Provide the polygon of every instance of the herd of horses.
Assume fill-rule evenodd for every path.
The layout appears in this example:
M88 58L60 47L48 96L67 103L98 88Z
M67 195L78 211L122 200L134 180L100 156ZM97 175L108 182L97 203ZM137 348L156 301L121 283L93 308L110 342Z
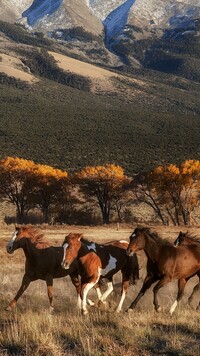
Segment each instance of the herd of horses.
M16 227L11 239L6 247L8 253L11 254L18 248L22 248L26 257L25 270L21 285L15 297L8 305L7 310L12 309L31 282L40 279L46 281L51 312L54 308L53 279L66 276L70 276L72 282L76 289L78 298L78 306L84 316L88 312L87 305L95 303L88 298L88 292L94 287L96 290L99 303L105 303L108 296L113 291L113 276L121 270L122 278L121 297L116 312L120 312L130 283L135 284L139 276L139 265L137 255L137 250L143 250L147 257L146 275L141 289L136 297L127 310L130 312L153 283L157 282L153 289L154 298L153 302L156 311L160 311L160 307L157 294L161 287L173 280L178 280L178 291L176 299L170 309L170 315L174 312L183 295L184 288L188 280L194 276L198 276L199 279L188 300L190 304L193 302L194 297L200 290L200 239L190 236L189 232L185 233L180 232L176 240L172 243L159 237L158 234L154 233L148 227L137 227L130 236L129 242L125 241L112 241L100 244L86 240L82 234L75 233L71 233L65 237L62 246L51 246L44 242L43 235L38 230L28 226L20 226ZM101 287L101 281L103 278L107 280L107 288L102 294ZM200 310L200 301L196 308Z

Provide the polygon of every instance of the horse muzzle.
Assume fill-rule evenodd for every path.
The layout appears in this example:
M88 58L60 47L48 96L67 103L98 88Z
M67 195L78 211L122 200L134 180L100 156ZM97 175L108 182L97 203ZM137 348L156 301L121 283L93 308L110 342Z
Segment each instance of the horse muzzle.
M63 269L69 269L70 268L70 264L65 262L62 262L61 265Z
M13 246L12 246L8 244L6 247L7 253L11 254L15 253L14 252Z
M126 251L126 255L129 256L133 256L134 252L131 250L127 249Z

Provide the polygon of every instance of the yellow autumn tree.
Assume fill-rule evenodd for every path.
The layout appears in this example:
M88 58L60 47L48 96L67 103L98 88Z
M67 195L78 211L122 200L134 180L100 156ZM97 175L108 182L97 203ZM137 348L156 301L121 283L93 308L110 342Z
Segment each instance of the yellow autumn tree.
M51 206L57 201L60 195L64 185L67 185L69 181L68 178L68 173L59 169L54 168L48 165L36 164L33 171L34 186L34 190L33 199L35 204L41 209L43 216L43 221L48 224L49 220L49 214Z
M187 160L178 166L171 164L156 167L154 170L143 176L139 180L135 189L136 195L140 201L143 201L154 209L154 211L165 225L170 219L173 223L175 225L185 224L186 225L190 223L191 213L197 205L199 200L200 162L196 160Z
M22 159L17 157L8 157L0 161L0 194L3 198L8 200L16 206L17 216L17 221L23 224L25 216L32 207L31 196L32 188L33 186L32 175L35 165L33 161L29 160Z
M89 166L84 168L79 172L75 174L75 180L79 183L81 191L88 197L95 197L99 206L102 216L103 223L108 224L110 221L110 213L113 206L114 199L122 193L123 189L131 181L128 177L124 175L124 171L122 167L112 164L107 164L104 166Z

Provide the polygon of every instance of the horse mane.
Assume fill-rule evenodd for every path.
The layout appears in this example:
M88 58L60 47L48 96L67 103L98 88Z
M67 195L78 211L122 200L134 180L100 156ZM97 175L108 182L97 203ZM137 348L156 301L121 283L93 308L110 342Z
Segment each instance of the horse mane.
M144 229L144 232L147 232L153 239L157 244L167 245L171 245L171 243L166 239L161 238L158 234L157 232L151 230L150 228L141 228L141 230Z
M83 237L82 236L80 240L83 244L88 245L93 243L95 243L91 241Z
M46 241L44 239L44 233L43 233L36 228L28 227L25 228L25 229L27 233L28 231L28 236L27 238L34 244L36 248L41 249L43 249L48 247L51 245Z
M192 235L188 232L184 233L183 234L183 235L190 239L192 242L196 243L200 243L200 237L199 239L196 235Z

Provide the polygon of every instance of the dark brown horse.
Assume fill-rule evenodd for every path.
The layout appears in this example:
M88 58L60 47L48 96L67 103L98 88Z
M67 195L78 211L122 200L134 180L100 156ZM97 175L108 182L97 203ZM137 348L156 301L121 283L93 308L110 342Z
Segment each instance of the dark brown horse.
M160 306L158 302L157 294L158 290L166 284L173 280L178 279L178 292L176 300L170 308L170 313L172 314L183 295L183 291L187 280L193 276L199 271L200 265L200 258L199 254L184 246L175 247L173 244L162 239L156 234L151 232L149 228L136 228L130 237L130 242L127 250L127 254L130 255L139 250L144 250L147 257L147 273L142 287L138 295L127 310L133 309L139 300L155 281L159 281L153 289L154 297L153 303L156 311L160 311Z
M82 234L70 233L63 242L64 254L62 266L66 269L70 268L73 261L77 258L81 267L81 287L82 309L82 314L87 314L86 301L87 295L90 289L98 283L100 278L105 278L109 280L108 288L102 296L99 289L99 297L100 301L104 302L113 289L113 277L118 271L122 271L122 285L121 298L116 311L120 312L126 295L129 283L131 279L134 281L139 278L139 269L137 257L135 254L130 259L126 254L126 250L129 244L125 241L112 241L105 244L98 244L82 238Z
M69 275L76 289L79 296L80 296L80 284L78 270L78 265L77 260L73 262L68 270L64 270L61 266L63 258L63 248L51 246L44 242L43 235L36 230L30 227L16 227L12 237L6 248L8 253L11 254L18 248L22 248L26 257L25 269L25 273L23 277L21 286L13 300L9 304L7 308L8 310L16 305L17 301L27 288L31 282L40 279L46 281L48 295L50 303L50 310L52 311L54 307L53 282L53 278L60 278Z
M199 259L200 257L200 239L190 235L189 232L183 233L185 232L180 232L178 237L177 238L174 242L174 245L177 246L188 246L189 249L193 251L194 251L194 253L199 255ZM192 293L188 299L188 303L191 305L194 299L195 294L200 291L200 269L199 269L196 274L198 276L199 280L199 281L195 287L193 289ZM200 309L200 300L199 303L197 307L197 309Z

